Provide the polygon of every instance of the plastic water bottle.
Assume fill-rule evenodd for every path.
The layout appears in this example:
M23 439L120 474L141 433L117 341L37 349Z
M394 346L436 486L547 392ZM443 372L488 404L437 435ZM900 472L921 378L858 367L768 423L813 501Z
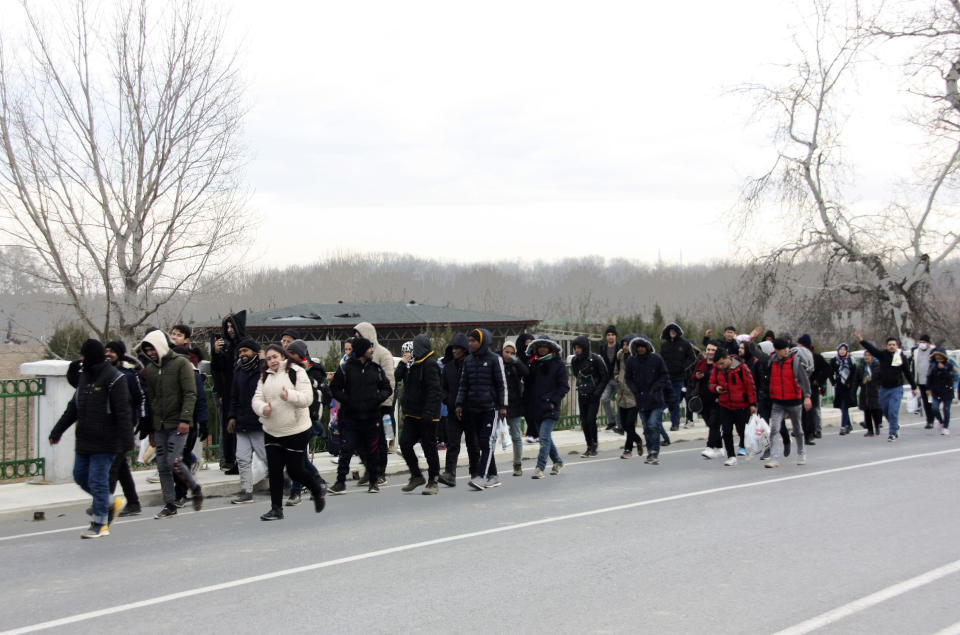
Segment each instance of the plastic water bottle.
M392 418L390 414L384 414L382 417L382 423L386 440L389 441L393 440L394 436L393 422Z

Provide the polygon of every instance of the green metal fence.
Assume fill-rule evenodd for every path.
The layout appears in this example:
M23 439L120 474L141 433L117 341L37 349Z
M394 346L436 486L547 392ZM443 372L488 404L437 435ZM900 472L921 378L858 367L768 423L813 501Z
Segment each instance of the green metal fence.
M12 379L0 380L0 430L2 434L0 441L0 481L43 476L45 472L45 463L43 458L38 457L39 441L36 437L36 419L37 397L45 394L45 379L40 378L32 379Z

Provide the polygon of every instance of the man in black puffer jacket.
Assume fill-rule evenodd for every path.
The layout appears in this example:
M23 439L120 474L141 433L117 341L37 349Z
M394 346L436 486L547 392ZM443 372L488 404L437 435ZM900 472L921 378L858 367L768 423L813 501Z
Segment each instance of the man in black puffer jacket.
M586 457L597 457L598 436L596 420L602 397L608 382L607 366L603 358L599 355L591 352L589 339L582 335L573 340L575 354L571 362L572 372L576 382L581 425L587 447L581 456Z
M116 456L133 446L133 431L129 389L123 373L106 361L104 344L91 338L82 345L83 367L74 396L68 403L65 411L49 435L51 445L57 444L65 431L73 424L77 423L76 434L74 477L77 484L93 497L91 526L82 534L82 538L96 538L109 535L109 524L124 505L123 496L110 497L109 473Z
M680 410L679 406L683 397L683 390L686 380L698 360L690 342L683 338L683 331L679 324L673 322L666 325L661 334L661 349L660 354L666 364L669 375L668 387L669 391L667 398L671 421L670 431L679 431L680 417Z
M457 414L456 403L462 373L469 345L466 335L457 332L452 338L446 349L443 360L442 383L443 400L447 407L447 446L444 471L439 478L439 482L450 487L456 487L456 473L461 444L461 437L465 439L469 470L472 478L477 474L480 453L476 429L473 425L469 425Z
M404 420L399 443L402 454L411 472L409 481L402 489L405 493L425 484L423 495L434 495L438 493L438 479L440 472L436 433L440 418L442 395L440 370L429 338L425 333L414 337L411 363L399 363L395 372L396 386L403 382L404 388L401 404ZM429 481L424 479L413 447L419 442L427 462Z
M502 358L491 351L492 335L485 329L473 329L468 335L468 345L470 353L465 360L456 401L456 415L468 426L473 426L477 432L477 437L481 450L479 469L486 478L482 479L480 473L474 475L468 484L475 489L480 491L500 485L493 453L497 435L493 434L496 417L506 418L508 398L505 374Z
M648 453L645 463L657 465L659 461L660 437L662 430L662 412L665 405L664 394L669 377L666 365L661 357L657 355L651 342L645 336L639 336L630 343L631 356L627 362L625 379L628 387L634 394L637 402L639 416L643 424Z

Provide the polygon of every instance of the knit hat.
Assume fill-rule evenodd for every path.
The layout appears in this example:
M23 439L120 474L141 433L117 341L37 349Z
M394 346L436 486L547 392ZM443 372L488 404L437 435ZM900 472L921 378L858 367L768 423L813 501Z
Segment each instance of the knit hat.
M803 334L797 339L797 343L807 348L812 348L812 339L810 335L805 333Z
M281 340L283 336L289 336L295 340L301 340L301 335L297 330L293 329L285 329L281 334Z
M82 346L80 352L84 360L84 366L87 367L104 362L105 360L105 347L100 341L93 339L88 339Z
M126 345L121 341L112 341L105 344L105 349L108 349L116 353L119 358L123 358L126 354L127 350Z
M609 325L606 329L604 333L605 336L612 333L612 334L617 335L617 330L615 326L616 325Z
M929 334L922 334L917 341L930 343L931 339Z
M309 358L308 346L303 340L297 339L288 344L286 348L289 353L296 355L299 359L304 360Z
M371 341L362 337L357 337L353 339L352 346L352 353L355 359L356 358L362 357L373 345Z
M775 334L773 330L768 330L764 333L763 338L764 340L771 339L775 339Z
M252 338L243 338L237 345L237 349L246 348L256 353L260 352L261 348L258 342Z

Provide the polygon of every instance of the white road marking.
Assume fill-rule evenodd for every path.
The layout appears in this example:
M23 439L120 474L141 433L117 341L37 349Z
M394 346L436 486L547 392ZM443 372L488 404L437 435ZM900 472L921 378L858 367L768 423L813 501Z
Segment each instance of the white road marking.
M935 634L936 635L960 635L960 622L958 622L945 628Z
M233 580L101 609L4 631L0 635L11 635L34 632L51 628L69 625L115 614L274 579L448 543L461 541L559 522L643 507L685 499L822 476L911 460L959 453L960 449L952 449L899 457L757 481L713 488L591 510L508 525L402 545L355 555ZM960 561L953 564L960 567Z
M890 586L821 614L798 624L778 632L774 635L803 635L829 625L903 594L936 581L944 577L960 572L960 559L904 581ZM958 633L959 623L941 632L948 633Z

